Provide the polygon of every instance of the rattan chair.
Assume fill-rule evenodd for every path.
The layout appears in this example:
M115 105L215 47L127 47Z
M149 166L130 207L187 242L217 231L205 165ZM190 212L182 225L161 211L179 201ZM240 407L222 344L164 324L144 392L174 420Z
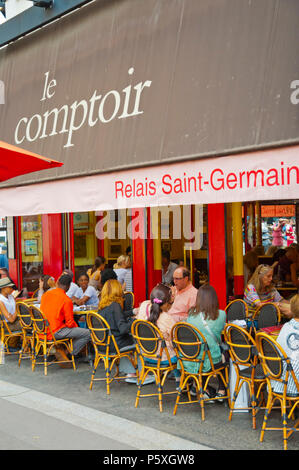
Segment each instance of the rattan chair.
M48 361L50 355L55 354L55 349L63 348L64 347L71 356L71 360L74 370L76 369L73 352L73 348L72 339L68 338L57 340L55 338L48 321L40 309L31 305L30 310L32 319L34 334L34 353L32 363L32 371L34 371L36 364L44 364L44 374L47 375L48 366L52 364L60 364L70 362L62 360ZM40 354L41 351L43 360L37 361Z
M219 366L215 366L212 359L208 344L203 334L194 326L184 322L177 322L172 329L172 340L177 357L181 372L180 384L177 393L177 397L173 413L175 415L179 404L199 403L201 407L202 420L205 419L204 403L211 400L220 400L227 399L230 404L230 396L228 382L228 363L223 363ZM220 376L226 388L226 394L220 397L204 398L204 394L212 378ZM189 388L190 383L193 383L197 391L197 400L192 399ZM208 372L203 372L203 367L206 356L208 357L211 368ZM194 364L196 369L198 368L198 372L188 372L187 365ZM181 394L184 389L187 392L188 400L181 401ZM203 378L207 379L203 388Z
M0 340L3 350L4 355L19 355L19 350L15 351L10 351L9 347L9 343L11 339L15 338L19 338L21 343L22 343L23 339L23 331L21 330L13 331L11 330L9 322L5 321L1 313L0 315Z
M229 417L229 421L231 421L236 400L241 388L244 383L248 384L250 392L250 402L248 407L240 408L252 411L252 425L253 429L256 429L256 415L263 402L263 390L266 384L266 378L263 372L261 365L258 361L258 354L255 341L246 329L232 324L226 324L224 331L225 342L229 345L229 352L231 360L236 373L236 382L233 397L231 401Z
M226 314L227 318L227 322L231 322L237 320L245 320L245 322L248 318L248 307L245 301L241 299L235 299L228 304L225 309Z
M141 398L157 396L159 403L159 409L161 413L163 411L162 398L164 395L175 394L177 391L172 391L164 392L163 389L168 374L176 368L176 364L172 363L166 344L164 337L158 327L148 321L140 320L135 320L132 325L131 331L136 345L137 356L140 361L141 369L137 385L138 385L135 407L138 407L140 397ZM150 372L154 375L158 392L156 393L141 394L141 389L144 382ZM162 353L165 352L167 359L162 361ZM152 360L156 362L154 363L148 362ZM167 362L167 364L161 364L161 362Z
M93 312L89 312L87 315L87 325L91 333L91 338L95 353L94 366L90 383L90 391L92 388L94 381L106 381L106 391L109 396L110 392L110 383L114 380L126 379L127 376L119 376L119 362L121 358L126 357L128 358L137 372L137 367L135 355L135 345L128 346L120 349L117 344L109 324L99 313ZM98 366L101 361L103 361L106 376L103 378L95 378L96 371ZM112 376L114 365L116 370Z
M133 292L127 292L129 291L125 292L124 293L124 309L125 311L133 309L135 300L134 301L134 296Z
M282 347L269 335L263 332L258 332L256 336L257 347L260 359L266 378L268 386L268 398L260 437L260 441L263 441L265 431L279 430L283 432L283 444L284 450L287 450L287 443L288 439L294 432L299 430L299 419L294 423L288 423L288 419L292 418L295 409L299 404L299 383L294 371L290 358L286 354ZM280 403L282 427L273 427L267 426L270 413L276 400ZM288 392L288 382L293 381L293 393ZM274 392L275 385L278 386L277 391ZM291 409L287 415L287 408Z
M264 328L278 325L281 320L281 315L279 307L274 303L271 302L260 305L255 312L252 319L253 329L255 333L262 328Z
M16 310L19 321L22 329L23 335L23 339L21 349L19 355L19 366L20 366L22 358L29 358L33 361L34 353L34 336L33 325L30 307L27 303L22 302L18 302L16 305Z

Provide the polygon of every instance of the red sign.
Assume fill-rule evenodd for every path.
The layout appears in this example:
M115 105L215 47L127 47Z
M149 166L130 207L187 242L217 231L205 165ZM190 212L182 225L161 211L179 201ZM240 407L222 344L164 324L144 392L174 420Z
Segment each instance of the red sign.
M261 206L261 217L294 217L295 215L295 205L264 205L266 206Z

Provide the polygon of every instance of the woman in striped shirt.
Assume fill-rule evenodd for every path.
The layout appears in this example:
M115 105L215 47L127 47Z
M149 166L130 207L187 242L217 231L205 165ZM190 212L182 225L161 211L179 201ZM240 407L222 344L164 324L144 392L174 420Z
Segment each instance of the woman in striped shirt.
M273 275L273 268L268 265L259 265L254 272L247 285L244 292L244 300L248 306L249 316L253 315L258 307L262 304L272 302L276 303L279 307L281 312L288 317L291 315L289 302L283 298L275 288L272 281Z

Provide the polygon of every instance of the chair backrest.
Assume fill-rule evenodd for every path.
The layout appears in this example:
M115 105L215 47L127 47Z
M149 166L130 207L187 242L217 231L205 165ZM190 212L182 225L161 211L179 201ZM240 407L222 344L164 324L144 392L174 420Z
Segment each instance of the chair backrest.
M194 326L185 322L177 322L172 329L172 340L176 354L182 368L184 367L184 361L199 363L199 373L201 373L206 357L208 358L211 368L211 374L215 369L214 364L206 338L200 330Z
M38 293L39 289L40 288L37 289L32 292L31 299L37 298Z
M258 332L256 335L256 342L260 360L265 374L268 379L282 383L285 391L286 392L287 385L290 374L291 374L299 395L299 384L291 364L291 361L281 346L269 335L263 332Z
M132 325L131 330L132 335L137 346L137 351L146 357L156 359L162 355L163 348L166 352L169 360L169 354L166 345L165 341L161 332L153 323L143 320L135 320Z
M90 331L92 341L95 345L100 347L105 348L106 353L110 353L110 348L112 345L119 355L119 349L115 339L113 335L109 324L104 317L102 317L99 313L95 312L88 312L86 319L87 325Z
M177 354L187 360L191 361L196 360L200 353L205 342L204 338L200 332L194 327L184 322L179 322L174 325L171 333L172 337L172 341Z
M31 317L32 317L33 327L36 332L40 334L47 334L47 330L49 329L49 325L48 321L42 312L39 308L33 305L30 305Z
M22 302L17 302L16 305L16 311L21 325L23 329L31 330L33 327L33 323L32 319L30 306L26 303Z
M241 365L247 366L251 366L257 362L257 350L255 341L249 333L243 328L233 324L226 324L224 331L224 335L225 341L229 347L229 352L230 356L234 363Z
M2 333L1 333L3 336L12 333L9 324L9 322L5 320L3 315L0 312L0 324L2 331Z
M257 321L257 329L266 328L266 327L275 326L279 323L280 323L280 319L281 317L279 307L274 303L271 302L260 305L254 314L253 319Z
M233 321L236 320L245 320L248 316L248 307L244 300L240 299L235 299L228 304L225 309L227 317L227 322Z
M124 311L130 310L133 309L134 305L134 294L131 292L124 292Z

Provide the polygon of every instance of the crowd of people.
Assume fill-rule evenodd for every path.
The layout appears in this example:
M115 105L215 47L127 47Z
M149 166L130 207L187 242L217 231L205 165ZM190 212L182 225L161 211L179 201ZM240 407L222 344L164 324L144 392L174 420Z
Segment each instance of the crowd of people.
M151 322L159 328L164 337L171 361L175 364L177 360L171 340L171 331L176 322L183 321L196 327L206 338L213 362L216 367L222 360L220 345L221 336L226 322L226 314L219 307L216 289L207 282L197 289L193 286L189 269L184 266L165 264L164 283L159 283L150 294L149 299L145 299L138 307L127 309L124 300L124 292L127 288L126 273L133 273L127 255L120 258L113 268L105 268L105 258L97 258L93 267L87 273L79 274L77 282L73 281L73 273L67 269L63 271L57 280L47 274L40 279L38 298L41 310L48 320L53 334L56 339L72 338L74 357L78 357L80 353L91 340L90 330L80 327L74 317L75 308L86 305L95 309L106 319L120 349L132 345L131 325L136 318ZM261 304L268 302L276 302L292 329L298 329L298 294L291 302L280 295L273 283L274 265L257 265L248 277L248 281L244 292L244 300L248 306L249 314L252 315ZM16 287L5 269L0 269L0 311L4 320L8 322L12 331L20 329L16 311L16 302L13 293ZM297 247L291 247L279 261L278 265L291 267L298 259ZM127 375L127 382L137 383L136 372L131 363L124 361L119 366ZM220 379L217 390L210 386L206 387L205 394L210 399L217 395L218 400L225 392L225 386ZM194 373L198 372L199 363L186 363L185 367ZM65 351L58 349L58 359L69 360ZM175 369L174 376L178 387L180 376L179 367ZM208 371L211 366L206 355L203 371ZM281 336L285 337L287 326L282 329ZM154 380L149 375L146 384ZM60 365L72 367L71 362ZM162 356L162 365L166 358ZM191 388L191 393L198 393Z

